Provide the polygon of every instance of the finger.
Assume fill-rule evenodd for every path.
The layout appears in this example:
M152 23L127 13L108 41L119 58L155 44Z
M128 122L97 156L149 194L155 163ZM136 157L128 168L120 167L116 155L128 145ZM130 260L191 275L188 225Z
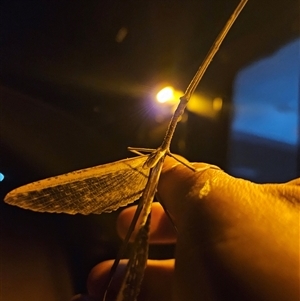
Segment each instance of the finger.
M298 180L283 184L256 184L245 180L232 177L221 170L209 169L199 172L194 172L170 158L167 158L158 186L158 194L175 218L179 234L177 243L175 288L181 287L175 294L179 298L193 300L201 293L204 299L214 299L216 294L231 296L230 300L247 300L246 295L249 300L295 300L299 279L299 270L297 264L299 260L299 207L300 189ZM204 164L193 165L202 168ZM250 288L257 287L255 292Z
M114 261L113 260L109 260L100 263L93 268L89 274L87 281L87 288L89 296L97 300L104 300L104 295L106 299L108 301L116 299L119 290L121 285L122 278L124 274L126 266L127 260L121 260L114 274L112 282L109 287L109 291L106 296L105 295L107 289L108 282L111 268Z
M172 224L159 203L156 202L152 204L152 211L150 229L149 238L149 242L155 244L168 244L175 243L176 239L176 233ZM120 237L124 239L136 209L136 205L123 210L120 214L117 221L117 230ZM138 222L137 226L131 237L131 241L133 240L138 229Z
M188 162L185 158L180 157L181 161L186 161L187 163L200 170L195 172L185 166L173 158L171 157L166 157L161 176L159 181L158 188L158 194L165 207L167 208L171 215L175 218L175 223L178 218L183 212L183 205L184 205L181 201L186 199L189 194L191 189L197 181L200 176L205 175L205 178L203 178L203 183L207 179L209 179L214 176L214 173L222 170L216 169L214 165L203 163L197 163L193 164ZM208 168L211 166L213 168Z
M73 296L70 301L98 301L98 300L87 295L79 294L74 296Z
M171 300L171 286L174 269L174 260L148 260L148 261L139 296L137 301L155 300L160 301ZM102 300L106 289L103 285L106 281L113 261L106 261L99 264L93 268L88 278L87 284L89 295L97 300ZM107 297L107 301L114 300L116 297L119 290L124 273L127 260L122 260L120 266L118 268L108 292Z

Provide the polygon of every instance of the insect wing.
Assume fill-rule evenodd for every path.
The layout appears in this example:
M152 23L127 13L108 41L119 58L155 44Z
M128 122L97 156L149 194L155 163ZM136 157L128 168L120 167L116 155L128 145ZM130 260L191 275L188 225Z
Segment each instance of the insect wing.
M110 212L135 201L141 196L147 181L150 170L142 167L148 156L141 156L127 159L72 172L58 176L49 178L22 186L8 193L4 200L6 203L35 211L44 212L76 214L77 213L85 214L95 213Z

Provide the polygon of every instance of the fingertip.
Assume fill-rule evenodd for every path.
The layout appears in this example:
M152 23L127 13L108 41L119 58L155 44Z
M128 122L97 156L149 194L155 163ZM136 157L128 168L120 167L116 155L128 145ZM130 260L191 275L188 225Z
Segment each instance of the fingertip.
M76 294L78 295L73 296L70 301L97 301L96 299L87 295L80 294Z
M191 180L192 180L195 172L188 168L181 163L172 158L167 157L159 180L158 187L158 192L159 198L163 203L164 205L175 219L178 220L178 214L182 209L181 205L181 200L183 200L188 192L189 188L192 184Z
M176 239L176 233L173 225L170 220L165 213L163 207L157 202L152 203L152 213L150 229L149 236L149 242L153 244L170 244L175 243ZM119 215L117 222L117 231L120 237L124 239L126 235L136 209L136 205L123 210ZM135 236L138 229L138 225L137 228L132 234L131 241L133 240Z
M117 220L116 229L119 236L120 237L123 239L125 239L127 232L133 217L137 208L137 206L133 206L126 208L120 212L120 213ZM135 234L134 232L133 235Z
M121 280L124 274L126 265L128 260L121 260L113 276L112 283L109 284L109 278L112 265L113 265L114 260L107 260L96 265L91 271L88 277L87 282L87 288L89 296L98 300L102 300L108 288L109 289L107 299L108 300L113 300L118 291L121 284Z
M174 157L168 156L165 157L164 164L162 169L162 173L164 173L170 170L179 165L184 165L179 161L189 164L189 161L183 157L178 155L174 155ZM177 157L180 161L176 160Z
M139 300L170 300L172 282L173 280L175 259L168 259L166 260L148 260L142 285ZM107 260L96 265L91 271L87 282L88 296L84 295L75 295L71 301L91 301L102 300L107 289L107 282L113 262L113 260ZM123 279L124 273L128 260L121 260L116 272L113 277L113 280L109 287L107 294L107 300L114 300L118 293Z
M176 230L175 230L173 222L171 221L169 216L167 216L163 208L160 203L156 202L152 204L150 232L149 235L149 242L153 244L174 244L176 241Z
M171 300L172 288L175 260L173 259L169 259L165 260L148 260L139 296L139 300L157 300L155 301ZM73 299L70 301L94 301L103 300L106 289L107 281L110 269L114 261L110 260L96 265L92 270L88 279L88 290L89 296L79 295L73 297L78 299ZM113 278L113 281L109 287L106 298L106 300L115 300L119 292L124 275L126 265L129 260L122 260Z
M87 289L90 296L96 297L100 297L104 296L106 289L106 284L108 280L108 276L111 266L113 262L112 260L108 260L110 261L105 261L98 264L91 270L88 276L87 283Z
M217 166L205 163L191 163L179 156L180 160L187 163L187 165L191 165L195 170L192 169L172 158L167 157L165 163L158 185L158 193L161 200L170 213L175 218L176 224L184 211L185 204L187 200L197 199L198 195L194 193L201 185L203 186L216 178L220 178L222 179L228 176Z

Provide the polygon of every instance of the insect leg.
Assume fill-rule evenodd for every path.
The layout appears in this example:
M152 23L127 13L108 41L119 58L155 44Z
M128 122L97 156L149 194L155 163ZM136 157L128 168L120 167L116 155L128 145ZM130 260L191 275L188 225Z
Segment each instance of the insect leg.
M118 265L120 261L124 254L129 242L131 235L133 232L135 228L138 219L143 208L143 203L140 201L138 204L136 211L130 225L126 234L126 236L122 245L115 259L110 271L106 287L107 287L103 300L105 301L108 292Z
M128 147L127 149L132 152L140 155L143 155L143 153L150 153L156 150L157 149L146 148L132 147Z
M149 245L148 240L150 225L151 215L151 211L147 218L146 222L139 230L135 239L131 256L127 265L126 268L125 276L118 294L116 301L135 301L140 291L141 283L143 279L145 269L147 264L148 254L148 249Z

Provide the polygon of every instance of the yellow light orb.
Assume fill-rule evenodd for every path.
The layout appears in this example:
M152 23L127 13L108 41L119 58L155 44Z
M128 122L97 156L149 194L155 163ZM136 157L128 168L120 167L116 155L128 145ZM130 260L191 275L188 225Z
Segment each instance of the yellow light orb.
M159 103L164 103L175 100L174 99L174 91L173 87L169 86L168 86L164 88L157 93L156 98Z

